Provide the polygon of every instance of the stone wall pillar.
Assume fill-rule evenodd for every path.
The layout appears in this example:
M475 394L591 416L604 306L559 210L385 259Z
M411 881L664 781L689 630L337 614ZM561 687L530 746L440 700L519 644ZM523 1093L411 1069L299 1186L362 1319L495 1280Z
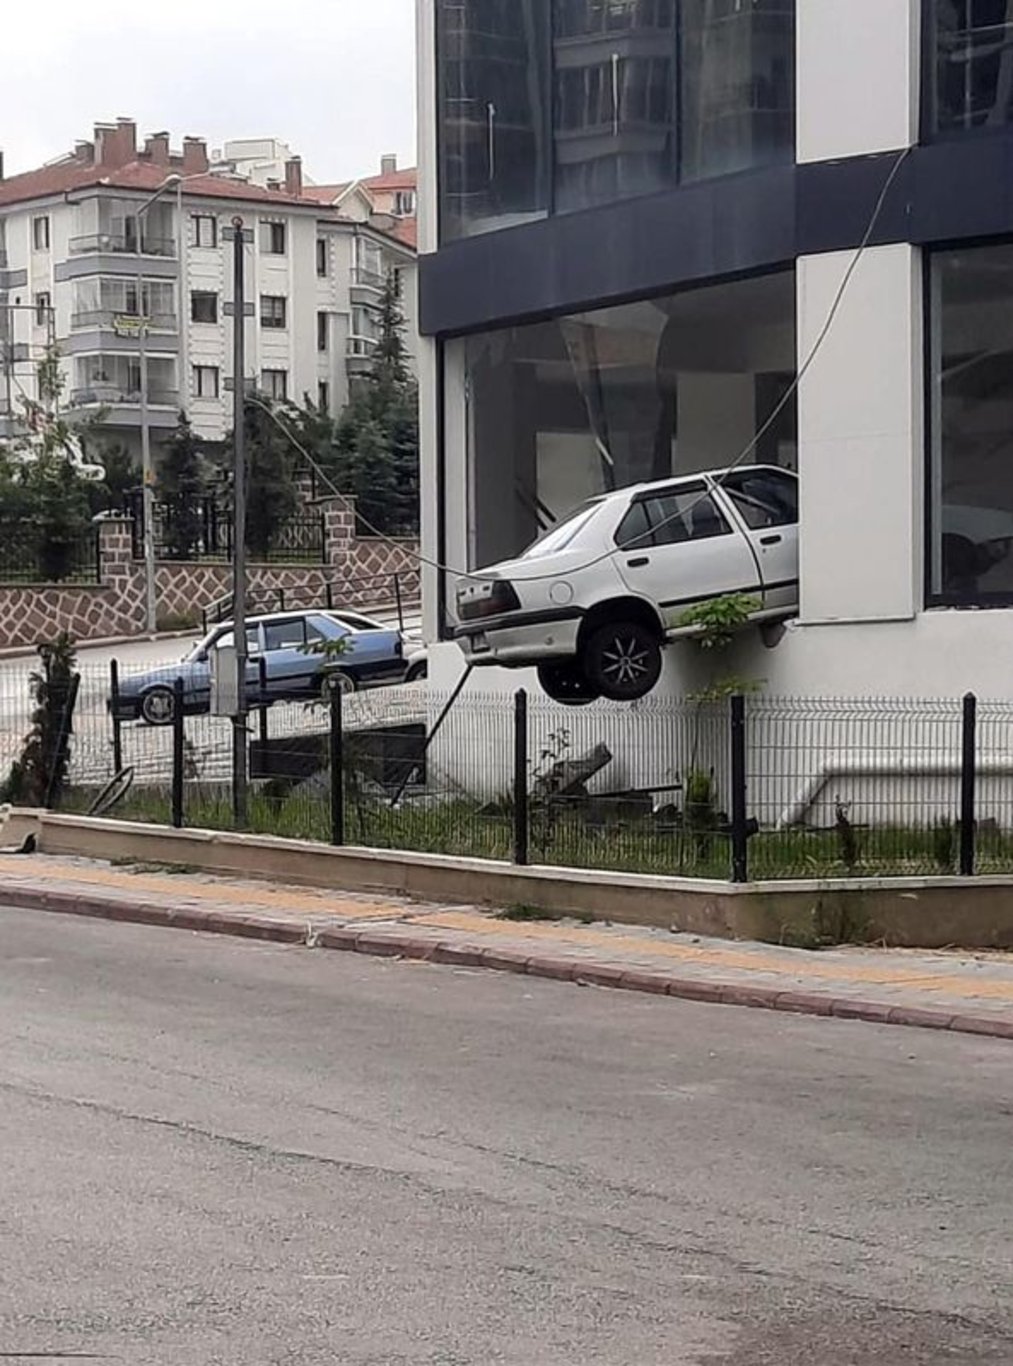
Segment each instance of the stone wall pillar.
M120 634L142 629L145 621L144 569L142 563L133 558L133 519L128 515L116 513L103 516L98 524L100 582L109 589L111 611L118 619L115 633Z
M326 540L326 563L347 571L353 542L355 538L355 498L342 495L336 495L331 497L319 500L312 506L323 516Z

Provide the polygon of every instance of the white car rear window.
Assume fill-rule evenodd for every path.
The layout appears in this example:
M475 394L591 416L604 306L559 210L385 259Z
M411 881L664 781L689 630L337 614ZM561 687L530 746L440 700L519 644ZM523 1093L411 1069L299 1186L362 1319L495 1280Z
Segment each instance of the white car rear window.
M524 551L521 558L537 558L554 553L568 546L581 531L585 528L602 506L602 499L596 499L578 507L543 536Z

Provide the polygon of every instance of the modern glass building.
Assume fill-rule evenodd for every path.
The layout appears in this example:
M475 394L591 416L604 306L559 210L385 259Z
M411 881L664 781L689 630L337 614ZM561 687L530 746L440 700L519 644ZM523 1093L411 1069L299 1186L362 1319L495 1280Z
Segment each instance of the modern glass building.
M729 464L743 456L799 470L802 494L799 620L773 650L749 634L739 649L773 686L793 692L1007 693L1013 673L1013 6L1004 0L418 0L422 193L420 288L427 554L445 568L428 573L426 609L430 633L445 636L455 575L515 553L587 495L632 482ZM679 646L671 648L663 686L680 687ZM451 643L433 676L460 668Z

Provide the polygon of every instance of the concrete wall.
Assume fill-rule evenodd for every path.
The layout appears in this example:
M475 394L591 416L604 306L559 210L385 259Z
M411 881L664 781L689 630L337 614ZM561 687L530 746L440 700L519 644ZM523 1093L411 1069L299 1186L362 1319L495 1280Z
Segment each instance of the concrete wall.
M917 142L922 0L797 0L797 153L799 162L814 162L905 147Z

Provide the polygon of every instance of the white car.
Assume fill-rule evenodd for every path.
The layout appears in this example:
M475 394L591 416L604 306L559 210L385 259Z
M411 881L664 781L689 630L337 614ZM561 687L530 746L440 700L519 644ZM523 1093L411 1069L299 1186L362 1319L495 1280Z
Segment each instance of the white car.
M734 593L757 598L756 622L793 616L798 606L798 491L796 475L780 468L755 465L628 487L585 502L516 559L484 569L457 584L455 636L472 665L537 666L541 687L556 700L580 704L599 696L627 702L649 694L660 676L663 644L695 630L681 620L689 607Z

